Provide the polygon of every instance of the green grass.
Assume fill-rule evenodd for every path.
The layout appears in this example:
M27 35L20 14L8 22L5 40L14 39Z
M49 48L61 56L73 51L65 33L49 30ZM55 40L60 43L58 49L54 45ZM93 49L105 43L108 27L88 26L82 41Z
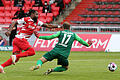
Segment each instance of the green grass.
M57 73L57 72L46 76L42 74L49 68L53 68L57 66L56 64L56 60L47 63L42 66L43 67L36 71L30 71L29 68L37 63L35 62L46 52L36 52L36 55L31 57L21 58L19 62L14 66L14 65L9 66L4 69L6 73L4 74L0 74L0 80L120 80L120 61L120 53L114 53L96 52L71 52L71 54L69 58L70 65L69 66L69 70L64 72ZM12 52L0 51L0 64L4 62L10 57L11 53ZM108 71L107 66L110 62L115 62L117 64L118 68L115 72L112 72Z

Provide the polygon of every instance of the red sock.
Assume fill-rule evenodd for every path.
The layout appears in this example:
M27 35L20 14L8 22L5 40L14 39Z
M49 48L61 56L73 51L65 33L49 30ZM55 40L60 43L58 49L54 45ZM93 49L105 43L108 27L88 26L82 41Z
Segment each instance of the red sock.
M31 56L35 55L35 52L33 48L30 48L30 49L22 53L16 55L17 58L24 57Z
M18 61L20 57L24 57L31 56L35 55L35 52L33 48L30 48L30 49L22 53L16 55L16 63ZM0 65L3 67L3 68L8 66L12 64L12 59L11 58L9 59L4 63Z
M1 65L3 68L8 66L12 64L12 59L11 58L9 59L5 62L2 64ZM16 58L16 62L18 62L19 58Z

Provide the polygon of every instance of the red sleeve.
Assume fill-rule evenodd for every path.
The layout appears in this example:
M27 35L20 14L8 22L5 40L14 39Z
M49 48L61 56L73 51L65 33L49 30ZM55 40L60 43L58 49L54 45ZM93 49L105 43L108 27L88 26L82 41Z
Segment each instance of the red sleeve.
M25 17L24 19L25 23L26 21L27 23L30 18L29 17Z

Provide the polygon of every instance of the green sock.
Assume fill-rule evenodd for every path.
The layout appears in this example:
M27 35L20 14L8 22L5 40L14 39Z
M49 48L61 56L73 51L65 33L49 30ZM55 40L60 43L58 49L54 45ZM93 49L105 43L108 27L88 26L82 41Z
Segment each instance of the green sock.
M57 67L53 69L53 72L62 72L67 70L67 68L61 67Z
M43 62L40 60L37 61L37 65L38 65L42 66Z

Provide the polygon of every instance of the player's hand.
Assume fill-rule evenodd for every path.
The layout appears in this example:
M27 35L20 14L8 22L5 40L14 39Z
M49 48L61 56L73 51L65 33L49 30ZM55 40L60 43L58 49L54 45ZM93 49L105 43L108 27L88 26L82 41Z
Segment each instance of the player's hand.
M7 37L10 36L11 33L8 31L6 32L5 33L5 34Z
M88 40L89 47L90 46L91 46L93 42L94 41Z
M34 33L37 38L39 38L40 34L36 31L38 30L34 30Z
M47 28L52 29L52 28L56 28L57 27L51 24L47 24Z
M48 24L48 28L52 29L53 28L60 28L60 26L56 25Z

